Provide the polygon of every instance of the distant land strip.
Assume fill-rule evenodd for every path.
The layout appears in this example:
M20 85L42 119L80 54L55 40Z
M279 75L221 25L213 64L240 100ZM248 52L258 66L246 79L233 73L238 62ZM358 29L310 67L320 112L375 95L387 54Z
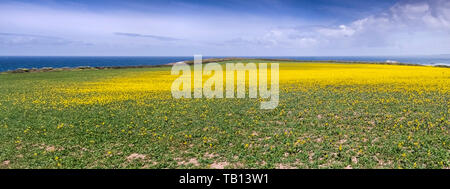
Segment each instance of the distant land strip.
M419 64L403 63L397 62L381 62L359 61L347 61L325 60L306 60L284 59L257 58L245 58L231 57L229 58L213 58L203 59L201 63L207 63L233 61L259 61L290 62L299 62L306 63L310 62L321 63L335 63L358 64L373 64L396 65L421 66L426 66ZM171 63L158 65L146 65L124 66L87 66L69 67L55 68L51 67L33 68L19 68L15 70L11 70L5 71L0 73L19 73L42 72L60 71L75 70L91 70L114 69L141 68L145 68L168 67L173 65L179 62L175 62ZM185 61L179 61L190 65L194 63L194 60L187 60ZM433 67L441 67L450 68L450 66L442 65L436 65Z

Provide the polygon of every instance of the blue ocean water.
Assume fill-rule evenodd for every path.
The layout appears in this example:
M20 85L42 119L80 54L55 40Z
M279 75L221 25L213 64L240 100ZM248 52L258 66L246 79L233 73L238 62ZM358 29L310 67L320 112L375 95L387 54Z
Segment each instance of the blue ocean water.
M51 67L55 68L70 67L89 66L93 67L102 66L125 66L148 65L158 65L181 61L185 60L194 59L191 57L155 57L113 57L97 56L99 57L91 56L77 56L79 57L71 56L0 56L0 72L4 71L13 70L20 68L36 68Z
M149 65L158 65L182 61L189 60L193 60L192 56L188 57L176 56L160 56L138 57L116 57L112 56L108 57L102 56L96 57L94 56L90 57L56 56L0 56L0 72L22 68L34 68L51 67L55 68L68 67L89 66L93 67L100 66L126 66ZM373 62L380 62L393 61L405 63L428 65L450 65L450 55L439 55L435 56L358 56L262 56L258 57L254 56L249 56L246 58L266 58L287 59L321 61L333 60L334 61L350 61ZM215 56L215 58L222 58L224 57ZM205 56L204 58L213 58Z

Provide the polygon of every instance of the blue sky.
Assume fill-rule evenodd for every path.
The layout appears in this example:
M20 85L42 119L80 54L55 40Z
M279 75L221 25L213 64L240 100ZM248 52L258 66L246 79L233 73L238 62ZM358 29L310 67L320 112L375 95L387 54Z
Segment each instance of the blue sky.
M202 54L206 56L322 56L401 55L450 54L450 0L318 0L311 1L279 0L189 0L107 0L86 0L82 1L56 0L41 0L17 1L0 0L0 55L55 55L114 56L190 56L194 54Z

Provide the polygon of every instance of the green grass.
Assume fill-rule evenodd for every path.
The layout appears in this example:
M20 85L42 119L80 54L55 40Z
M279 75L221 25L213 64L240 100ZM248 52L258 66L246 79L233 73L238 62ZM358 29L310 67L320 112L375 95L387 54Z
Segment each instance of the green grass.
M140 103L130 100L100 105L81 105L65 107L58 107L35 104L31 101L39 96L50 98L58 95L56 88L76 86L80 83L109 79L128 74L134 74L152 71L167 71L171 68L145 68L137 69L88 70L0 75L0 168L208 168L222 165L226 168L419 168L449 168L450 140L448 121L448 108L449 94L433 93L417 94L416 98L427 99L433 103L414 103L411 95L398 92L357 92L334 93L338 86L320 87L313 91L280 91L280 105L274 110L259 110L259 101L252 99L196 99L186 100L164 99L145 99ZM379 99L397 99L391 102L380 102ZM349 102L342 99L358 100L359 104Z

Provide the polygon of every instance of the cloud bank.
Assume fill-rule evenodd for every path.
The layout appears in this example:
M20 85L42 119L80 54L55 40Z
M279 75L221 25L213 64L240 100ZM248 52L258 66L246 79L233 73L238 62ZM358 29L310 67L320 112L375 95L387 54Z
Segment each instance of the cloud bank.
M127 5L98 11L84 5L70 6L59 4L20 3L7 1L0 3L0 55L190 55L194 54L242 56L282 56L286 55L301 56L330 55L402 55L425 54L442 54L450 52L450 2L445 0L415 0L413 1L400 1L374 13L353 20L327 18L316 19L321 13L309 13L305 16L282 11L282 2L269 1L271 6L278 8L269 15L231 10L232 3L225 4L224 8L220 9L207 5L184 3L177 3L174 9L165 12L156 4L148 4L149 9L140 10L141 5L131 3ZM260 7L268 8L265 4L259 3ZM306 11L308 7L298 7Z
M118 32L113 33L116 35L122 36L133 37L139 37L148 38L164 41L173 41L180 40L180 39L168 37L162 36L150 35L144 34L128 33Z
M246 38L238 38L228 41L240 45L250 44L257 45L263 45L269 48L278 47L276 48L290 47L298 49L316 49L328 51L331 54L339 55L351 51L362 54L391 54L389 51L400 54L435 54L449 52L450 32L450 1L439 0L435 1L405 1L397 3L388 9L376 15L371 15L348 23L344 23L336 26L321 26L276 28L266 32L263 36Z

